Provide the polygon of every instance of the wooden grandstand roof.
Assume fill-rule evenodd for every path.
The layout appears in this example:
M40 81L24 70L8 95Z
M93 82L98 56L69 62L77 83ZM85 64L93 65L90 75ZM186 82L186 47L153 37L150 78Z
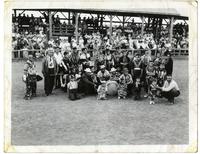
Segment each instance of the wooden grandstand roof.
M182 16L174 9L152 9L125 9L121 10L105 9L94 9L90 8L86 9L87 8L81 9L71 9L65 8L67 9L59 8L54 8L52 9L45 8L41 9L13 9L15 10L19 10L36 11L59 11L66 12L71 11L69 12L86 13L102 14L109 15L127 16L133 16L138 17L140 16L151 17L166 18L173 17L176 19L188 20L188 17L184 16Z

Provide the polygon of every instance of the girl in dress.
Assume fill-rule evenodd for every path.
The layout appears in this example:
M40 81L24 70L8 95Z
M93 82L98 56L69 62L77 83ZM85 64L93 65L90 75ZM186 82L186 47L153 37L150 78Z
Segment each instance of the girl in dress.
M128 91L130 94L131 86L133 83L132 77L131 74L128 73L128 69L126 68L124 68L123 73L120 77L119 80L118 96L118 99L122 99L121 98L125 99L127 96Z
M122 78L119 80L118 93L118 99L125 99L127 95L127 85L124 78Z
M107 88L106 81L102 81L97 90L98 95L97 99L100 100L106 100L107 99L106 94L107 96Z
M70 80L68 84L67 83L68 91L68 96L70 100L75 100L79 99L78 94L78 80L74 75L70 75Z
M152 78L152 83L150 84L149 91L150 104L155 104L155 102L154 102L157 92L157 87L156 89L157 85L157 82L155 78L153 80Z
M156 73L156 72L153 61L150 61L148 66L146 68L146 79L145 86L145 90L147 94L146 98L148 96L149 88L151 84L153 78L155 77Z

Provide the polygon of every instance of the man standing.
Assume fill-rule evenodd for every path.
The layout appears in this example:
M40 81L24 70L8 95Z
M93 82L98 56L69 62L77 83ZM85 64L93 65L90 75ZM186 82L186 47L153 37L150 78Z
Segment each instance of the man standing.
M79 59L78 50L77 52L77 47L75 46L74 45L73 50L70 56L69 57L69 63L70 69L74 69L74 67L77 71L78 69Z
M52 93L52 92L54 85L55 77L57 73L57 64L54 56L54 52L52 48L50 48L49 50L48 48L47 54L42 63L42 72L44 76L44 87L45 93L47 96Z
M180 91L178 86L176 82L172 79L172 75L167 75L167 79L164 83L163 87L161 87L157 86L157 88L161 90L161 97L163 97L167 98L170 103L170 104L174 104L174 97L178 97L180 95Z
M129 57L127 55L127 51L125 50L121 51L123 52L123 56L121 58L120 56L119 63L120 61L121 72L124 68L128 68L129 70L129 65L130 61Z
M130 62L131 72L131 74L134 80L136 80L136 78L137 78L141 79L143 72L143 65L140 55L137 53L135 57L136 58L132 58L134 59Z
M58 71L57 69L58 73L56 76L55 81L55 88L60 88L61 84L60 86L60 77L61 73L60 75L62 68L62 63L63 57L60 51L60 50L59 46L55 46L54 49L55 50L54 57L56 61L58 68L57 67Z

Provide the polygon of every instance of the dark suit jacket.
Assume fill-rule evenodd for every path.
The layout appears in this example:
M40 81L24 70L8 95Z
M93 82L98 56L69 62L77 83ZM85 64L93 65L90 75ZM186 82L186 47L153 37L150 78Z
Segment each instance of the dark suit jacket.
M42 66L42 72L44 76L50 75L49 74L48 63L47 56L43 59ZM54 75L56 75L58 70L58 66L54 57L52 57L54 62Z

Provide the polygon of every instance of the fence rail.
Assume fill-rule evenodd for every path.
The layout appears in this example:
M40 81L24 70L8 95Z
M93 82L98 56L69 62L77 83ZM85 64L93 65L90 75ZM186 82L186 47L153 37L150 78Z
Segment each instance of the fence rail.
M33 54L35 58L40 58L43 53L44 56L45 50L38 50L34 49L30 50L26 50L22 49L23 50L13 50L12 53L12 59L15 60L21 59L25 59L27 58L29 53ZM173 51L171 52L173 56L187 56L189 55L188 50L189 49L184 49L176 48L171 50ZM132 51L132 54L138 53L139 52L140 54L144 54L146 50L147 49L126 49L124 50L131 51ZM157 52L157 49L151 49L151 55L155 56ZM91 53L95 50L87 50L90 51ZM121 51L125 49L120 49ZM114 48L113 50L115 50Z

